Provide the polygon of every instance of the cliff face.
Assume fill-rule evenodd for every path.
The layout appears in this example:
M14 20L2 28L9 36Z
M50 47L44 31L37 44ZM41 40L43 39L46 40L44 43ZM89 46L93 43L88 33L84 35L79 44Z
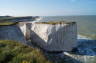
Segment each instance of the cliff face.
M27 43L25 39L25 36L27 40L31 40L34 44L35 43L45 50L48 51L70 51L75 47L77 46L77 30L76 26L77 27L76 23L72 23L60 22L50 22L52 23L48 22L43 23L41 22L23 22L19 23L19 25L12 25L4 26L0 26L0 40L13 40L21 42L26 44Z
M0 40L13 40L19 42L25 43L26 41L23 34L22 33L20 29L17 25L9 25L7 26L0 26Z
M27 40L30 40L30 32L32 31L30 31L32 27L32 22L20 22L18 25L24 36Z
M51 24L37 23L29 23L30 25L27 24L26 29L27 27L27 30L26 34L29 30L30 34L29 32L30 38L32 41L33 42L40 46L42 48L48 51L70 51L75 47L77 46L77 28L75 27L77 27L76 23L72 24L68 23L70 24L67 23L63 24L65 23L61 24L57 24L53 25Z

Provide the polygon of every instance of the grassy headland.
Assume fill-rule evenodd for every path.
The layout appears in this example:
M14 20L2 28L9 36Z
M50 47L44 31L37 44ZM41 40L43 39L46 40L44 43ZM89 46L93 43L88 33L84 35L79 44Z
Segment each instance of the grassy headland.
M18 23L16 22L2 22L1 24L0 22L0 26L12 25Z

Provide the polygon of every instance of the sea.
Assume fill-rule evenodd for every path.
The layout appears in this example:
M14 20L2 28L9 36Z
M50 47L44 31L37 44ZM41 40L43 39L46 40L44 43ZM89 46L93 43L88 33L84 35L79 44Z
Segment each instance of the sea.
M73 22L77 22L77 30L79 35L83 35L87 37L89 37L93 39L96 39L96 15L82 15L78 16L42 16L42 19L39 21L47 21L45 22L52 21L62 21Z

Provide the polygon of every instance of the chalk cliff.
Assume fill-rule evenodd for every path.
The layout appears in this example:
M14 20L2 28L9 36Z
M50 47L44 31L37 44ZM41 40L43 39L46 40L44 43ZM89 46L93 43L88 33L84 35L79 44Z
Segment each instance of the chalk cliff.
M31 37L30 35L30 37L32 41L33 42L34 42L42 48L47 51L70 51L75 47L77 46L77 26L75 22L65 23L67 22L61 22L55 23L55 22L51 24L50 22L48 23L47 21L46 23L40 22L36 22L32 23L30 28L32 29L29 29Z

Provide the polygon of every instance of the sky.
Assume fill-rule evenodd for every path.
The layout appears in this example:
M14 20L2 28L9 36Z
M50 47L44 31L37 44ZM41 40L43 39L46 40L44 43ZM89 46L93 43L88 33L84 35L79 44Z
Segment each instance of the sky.
M1 16L5 15L18 16L58 16L73 15L96 15L96 0L0 0L0 14Z

